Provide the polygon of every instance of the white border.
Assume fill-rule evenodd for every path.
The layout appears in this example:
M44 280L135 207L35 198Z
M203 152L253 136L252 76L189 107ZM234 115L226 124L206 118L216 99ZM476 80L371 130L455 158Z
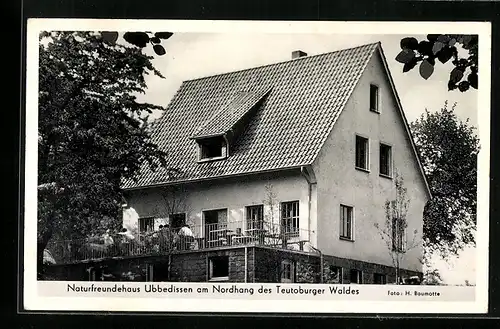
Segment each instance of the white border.
M27 26L26 144L25 153L24 263L24 285L23 289L24 307L29 310L133 311L258 312L313 312L317 313L350 312L363 313L483 313L487 312L488 283L489 227L489 178L491 63L491 24L480 22L401 22L303 22L222 21L156 20L35 19L29 19ZM478 193L477 254L475 302L445 302L361 301L349 302L330 300L309 300L305 303L299 300L283 299L278 301L262 299L256 301L235 299L228 303L221 304L219 299L172 299L164 298L160 304L156 298L116 298L42 297L38 296L39 285L36 279L36 272L37 188L38 58L38 34L44 30L94 30L121 31L144 30L182 32L282 33L332 33L332 31L348 31L352 34L394 34L394 30L400 34L453 33L478 34L481 71L478 94L478 130L481 146L478 162ZM468 287L455 287L456 290Z

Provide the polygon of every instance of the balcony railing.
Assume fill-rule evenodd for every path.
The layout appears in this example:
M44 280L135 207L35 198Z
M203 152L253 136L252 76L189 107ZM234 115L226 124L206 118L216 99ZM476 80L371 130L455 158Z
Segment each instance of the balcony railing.
M114 234L109 237L94 238L75 240L63 240L50 242L47 247L57 263L67 263L117 257L164 255L193 250L200 250L234 246L248 246L257 245L283 249L290 249L301 250L305 242L309 241L309 230L289 227L262 221L246 222L237 222L215 223L189 227L189 229L183 228L173 228L150 232L145 232L129 237L118 234Z

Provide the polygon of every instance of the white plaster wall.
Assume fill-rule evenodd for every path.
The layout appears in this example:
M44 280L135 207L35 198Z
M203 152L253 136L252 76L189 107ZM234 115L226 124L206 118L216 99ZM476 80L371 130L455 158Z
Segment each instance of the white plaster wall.
M427 196L423 179L421 175L391 89L389 82L385 77L378 52L372 58L367 68L323 148L313 167L318 181L318 246L326 254L392 266L392 262L387 248L373 224L377 221L381 223L385 219L384 204L387 199L394 199L393 180L379 176L379 142L392 144L393 166L403 177L411 200L408 216L408 240L412 240L414 229L418 231L416 239L421 242L423 223L422 215ZM354 206L354 242L339 240L340 222L340 204ZM355 169L355 137L357 133L369 138L370 173ZM422 267L419 259L422 254L422 248L418 247L408 252L403 261L402 268L421 271ZM380 114L369 111L369 88L371 82L379 86L379 102Z
M185 187L183 201L176 212L186 212L187 222L197 230L202 226L202 211L227 208L228 212L228 222L235 222L242 223L245 219L245 206L263 204L266 197L266 184L272 184L277 203L298 200L299 202L299 225L302 230L305 238L309 227L309 190L307 180L300 174L282 177L278 174L274 177L264 177L256 175L246 179L227 181L221 180L195 184ZM127 203L131 209L124 213L124 223L133 229L137 229L139 218L152 217L161 218L155 223L156 227L168 221L168 212L161 194L160 188L152 188L128 192ZM275 222L279 224L279 204L277 204L274 213ZM269 207L264 206L264 215L270 214ZM131 217L130 212L136 213Z

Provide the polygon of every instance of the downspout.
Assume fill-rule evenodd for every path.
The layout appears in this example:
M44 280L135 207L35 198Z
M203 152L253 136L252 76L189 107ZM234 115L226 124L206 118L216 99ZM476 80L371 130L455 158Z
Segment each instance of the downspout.
M320 283L324 283L324 260L323 253L317 248L311 245L311 248L318 252L320 257Z
M245 261L244 265L245 269L245 275L244 282L247 283L248 277L248 249L245 245L244 249L245 257Z
M305 167L301 167L301 172L308 184L308 240L311 241L310 235L311 221L311 200L312 188L312 184L310 180L306 170Z

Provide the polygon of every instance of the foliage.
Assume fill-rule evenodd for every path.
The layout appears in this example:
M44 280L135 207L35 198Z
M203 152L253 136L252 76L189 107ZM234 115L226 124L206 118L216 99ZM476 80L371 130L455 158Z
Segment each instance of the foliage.
M153 67L150 56L144 55L139 48L107 42L99 32L44 32L40 35L39 58L39 102L38 169L39 188L38 207L38 251L40 255L51 237L56 234L59 238L77 239L108 228L117 229L122 226L119 217L122 201L120 186L121 180L133 178L143 164L147 164L153 169L164 164L165 154L150 141L148 115L154 110L164 110L161 106L137 102L135 94L144 93L146 88L145 75L152 73L161 78L161 73Z
M153 34L150 32L126 32L123 36L124 40L129 43L140 48L144 48L150 43L155 53L160 56L166 54L165 48L161 45L161 41L169 38L174 34L170 32L157 32ZM110 44L116 44L119 36L118 32L112 31L104 31L100 33L103 39Z
M413 37L406 37L401 40L400 45L402 50L396 57L397 61L403 64L403 72L407 72L411 70L420 62L419 71L420 75L426 80L433 74L436 60L444 64L450 61L455 66L450 73L450 77L448 83L448 89L453 90L457 89L464 93L471 88L478 89L478 35L436 34L428 34L426 40L419 41ZM458 45L469 53L467 58L461 58L457 46Z
M430 269L426 270L423 276L423 279L422 284L425 285L442 285L443 281L439 272L437 269Z
M381 226L378 222L374 224L386 246L391 258L394 267L396 271L396 280L400 283L401 275L401 263L407 252L421 244L417 239L418 230L414 230L411 241L407 241L407 230L408 226L407 215L410 202L406 187L404 187L404 179L397 172L394 179L395 199L386 201L384 206L385 212L385 218Z
M309 262L305 262L299 261L296 264L296 283L314 283L318 282L318 277L321 275L316 267L316 266Z
M424 211L424 242L428 247L441 251L444 256L449 251L455 254L465 246L475 244L474 232L476 227L477 189L477 157L479 150L479 142L473 127L469 126L468 121L462 122L454 113L454 106L449 110L446 102L444 106L440 111L431 114L428 110L410 125L418 152L421 158L423 167L426 174L432 195L432 199L426 204Z

